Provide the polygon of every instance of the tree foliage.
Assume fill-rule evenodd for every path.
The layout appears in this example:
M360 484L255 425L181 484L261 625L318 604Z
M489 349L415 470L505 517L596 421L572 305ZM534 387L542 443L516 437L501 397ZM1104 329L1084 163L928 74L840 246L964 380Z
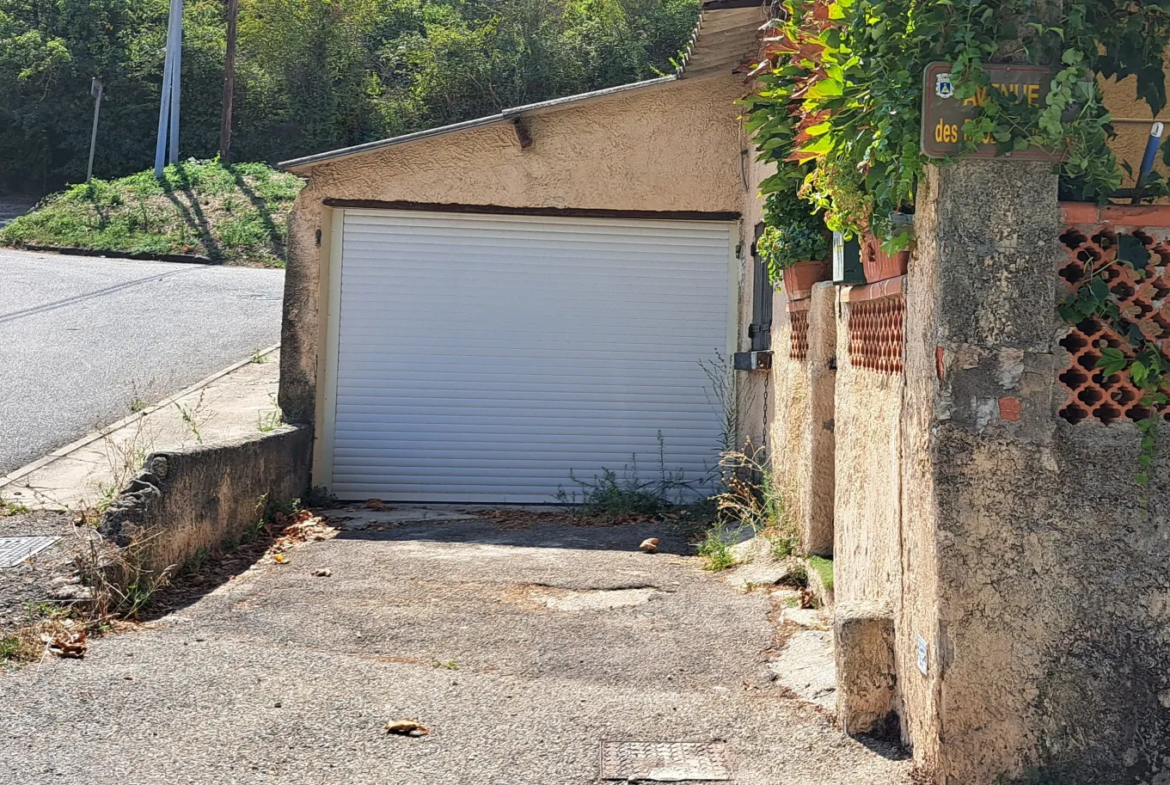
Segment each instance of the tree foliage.
M698 0L240 0L233 153L236 160L277 160L491 114L503 108L651 77L669 69L697 19ZM95 170L102 177L116 177L149 167L153 158L168 0L0 0L0 189L40 193L83 178L92 114L91 77L106 83ZM186 0L182 71L183 109L180 145L183 156L210 157L217 152L226 27L223 0Z

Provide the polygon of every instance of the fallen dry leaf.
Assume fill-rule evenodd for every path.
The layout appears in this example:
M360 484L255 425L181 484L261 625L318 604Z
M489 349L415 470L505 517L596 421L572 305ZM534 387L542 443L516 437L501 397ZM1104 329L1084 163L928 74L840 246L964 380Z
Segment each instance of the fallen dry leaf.
M61 632L48 641L48 650L58 657L79 659L84 657L87 647L87 633L83 630L78 633Z
M326 568L315 570L313 574L316 577L331 577L332 573L330 569Z
M800 608L805 609L812 609L817 607L817 599L815 593L809 589L801 589Z
M656 553L658 548L659 542L659 538L647 538L639 545L639 549L647 553Z
M382 510L384 506L383 502L379 499L371 498L366 501L365 505L367 509L374 510Z
M417 722L409 720L395 720L387 723L385 728L387 732L391 734L415 737L422 736L429 734L429 730L424 726Z

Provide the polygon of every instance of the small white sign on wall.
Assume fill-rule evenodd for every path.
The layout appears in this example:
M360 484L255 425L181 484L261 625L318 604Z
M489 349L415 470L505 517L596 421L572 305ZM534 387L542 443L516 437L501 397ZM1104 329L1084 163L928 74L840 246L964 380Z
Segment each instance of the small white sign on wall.
M923 675L927 675L928 671L928 643L921 635L917 635L917 662L918 668Z

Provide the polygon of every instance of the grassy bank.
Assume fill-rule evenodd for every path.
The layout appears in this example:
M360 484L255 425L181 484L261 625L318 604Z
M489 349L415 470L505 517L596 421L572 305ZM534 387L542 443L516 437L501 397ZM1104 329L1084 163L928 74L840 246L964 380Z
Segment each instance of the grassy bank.
M277 171L261 163L246 163L224 166L216 161L190 161L167 167L161 180L148 171L112 181L95 180L89 184L77 185L45 199L29 214L19 217L0 232L0 244L17 247L30 245L80 248L113 253L192 254L231 264L284 266L287 216L303 183L297 177Z

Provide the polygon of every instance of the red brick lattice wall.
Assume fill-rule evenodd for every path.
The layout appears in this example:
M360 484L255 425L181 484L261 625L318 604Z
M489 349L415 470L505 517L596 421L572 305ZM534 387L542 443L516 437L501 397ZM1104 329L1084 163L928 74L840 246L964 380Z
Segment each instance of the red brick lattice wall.
M1116 260L1118 231L1126 231L1141 241L1150 252L1149 265L1143 274L1124 262L1108 265L1102 275L1119 302L1122 315L1136 324L1166 354L1170 346L1170 244L1164 231L1160 240L1140 228L1128 227L1120 230L1106 222L1093 225L1070 226L1060 238L1068 253L1068 259L1058 271L1066 296L1087 282L1086 268L1091 264L1097 269ZM1126 371L1106 377L1095 367L1105 346L1127 350L1130 342L1122 340L1102 319L1090 318L1076 324L1059 343L1068 353L1068 363L1056 376L1068 396L1058 415L1073 424L1093 420L1106 424L1121 420L1138 420L1147 418L1150 411L1140 403L1141 395ZM1170 420L1170 405L1158 408L1164 419Z
M808 351L809 317L809 310L793 310L790 314L791 325L789 358L799 360L806 360Z
M849 352L851 364L856 367L892 374L901 374L903 369L903 334L905 303L904 293L899 293L877 298L850 300L848 309Z

